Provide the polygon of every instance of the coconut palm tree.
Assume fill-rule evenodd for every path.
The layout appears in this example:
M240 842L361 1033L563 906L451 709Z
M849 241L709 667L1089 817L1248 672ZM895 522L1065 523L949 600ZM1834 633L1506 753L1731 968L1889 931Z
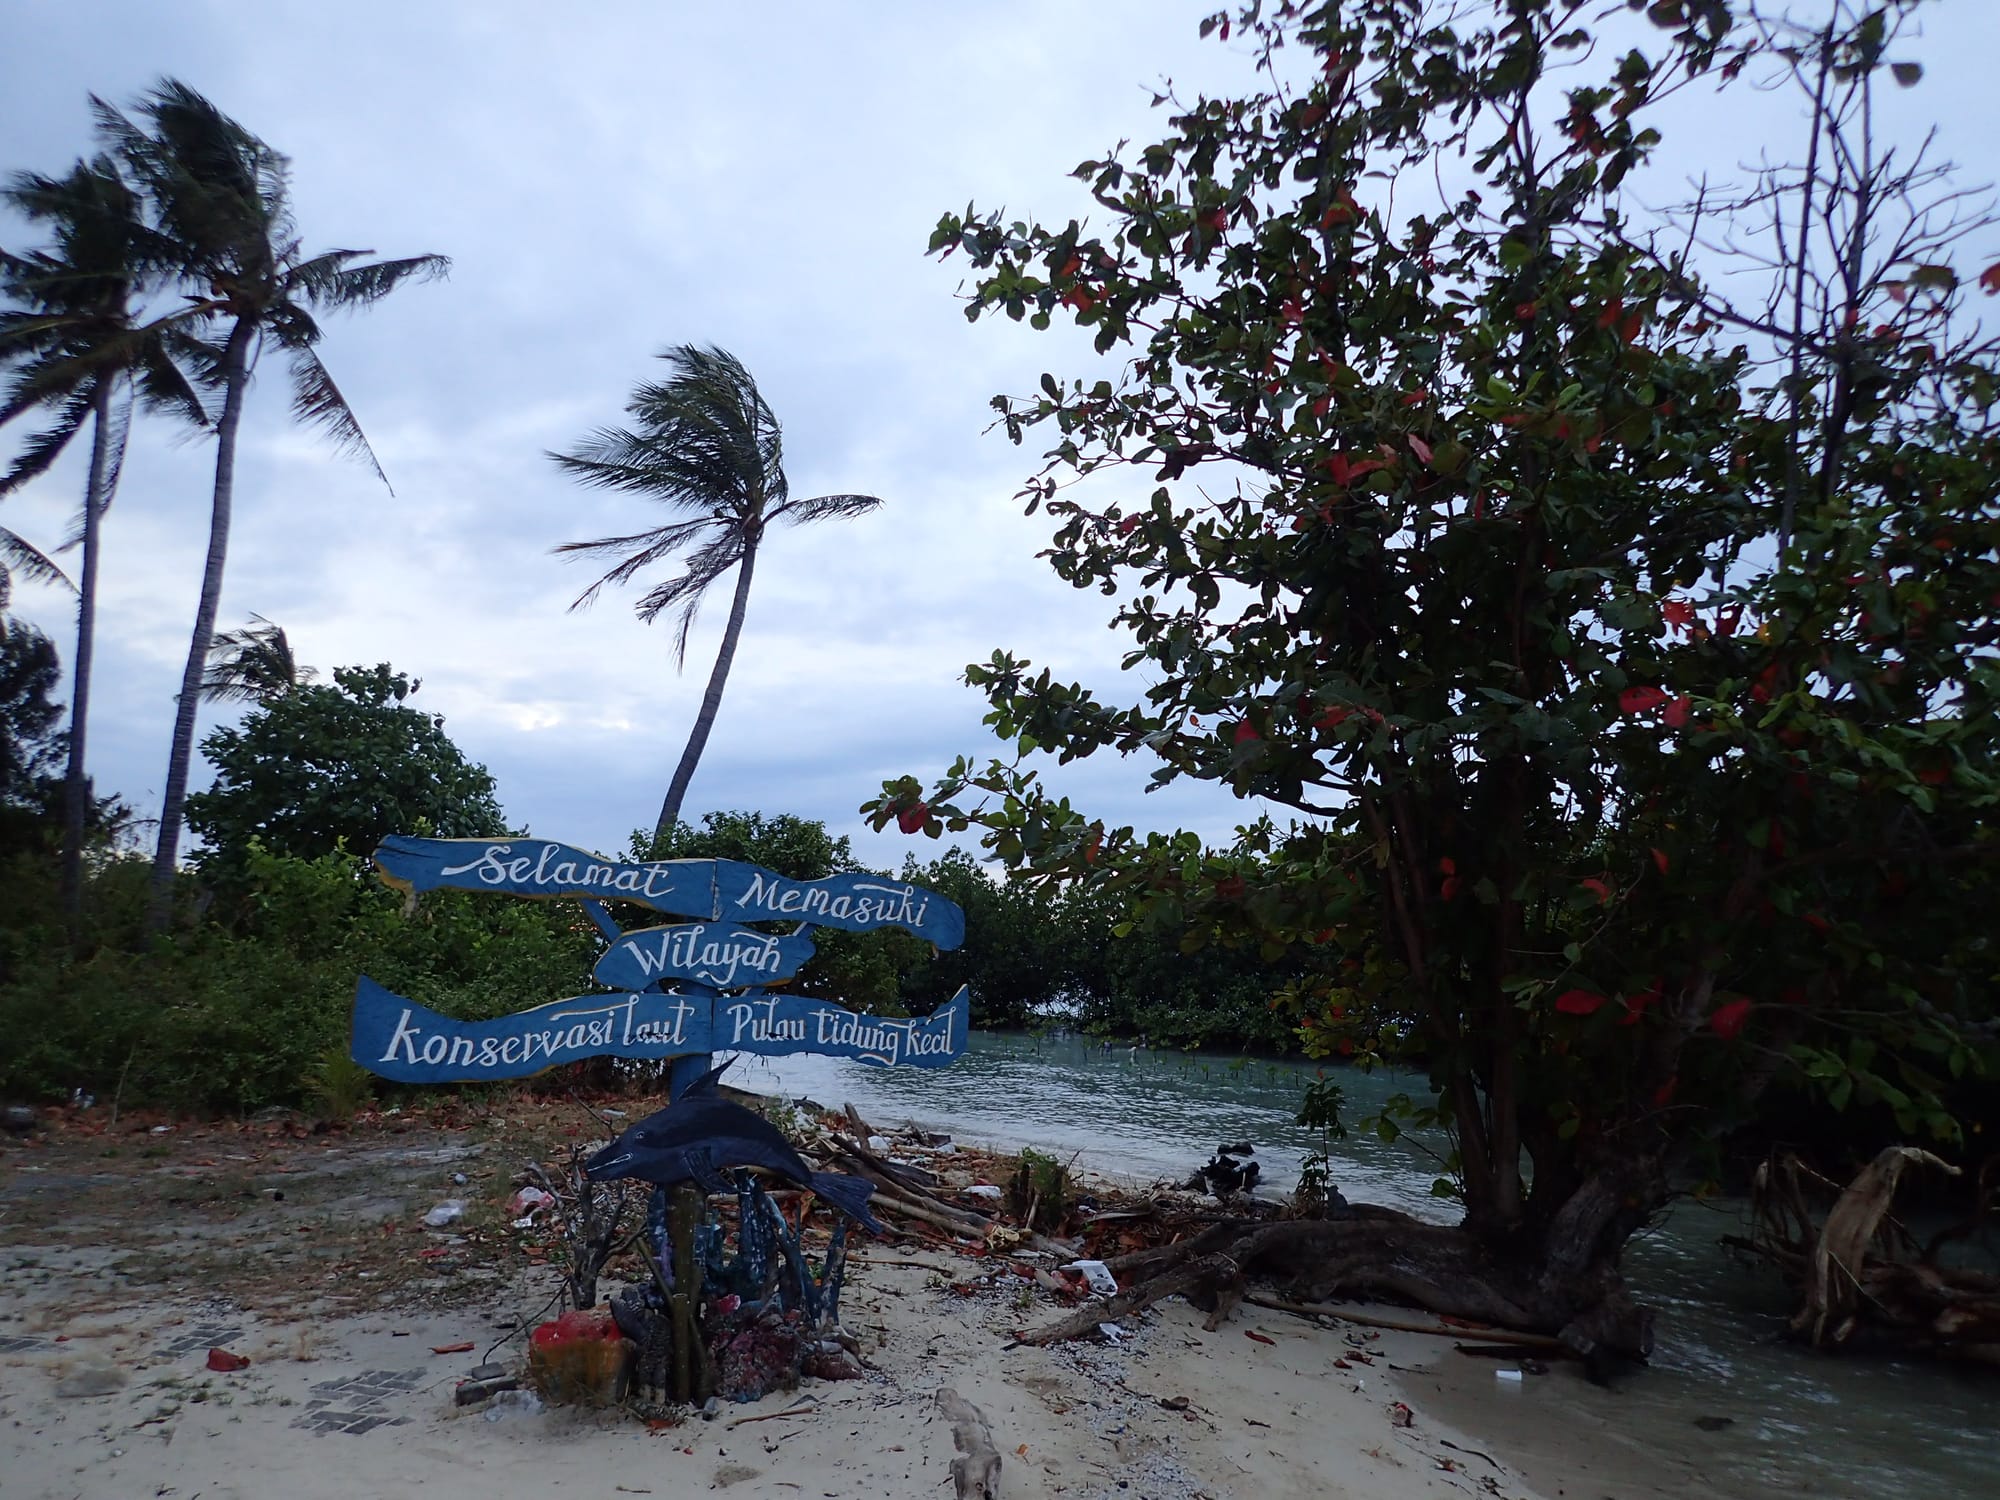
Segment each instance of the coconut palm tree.
M639 494L664 504L675 519L651 530L559 546L556 552L620 558L570 606L587 607L607 585L624 583L656 564L674 560L680 570L642 595L634 609L648 624L669 610L676 617L675 660L683 668L691 626L708 588L734 567L737 575L728 623L693 728L670 783L656 826L655 842L664 841L677 820L687 789L711 732L742 631L757 553L768 528L776 522L797 525L866 513L882 503L872 495L838 494L800 500L790 498L783 466L780 424L743 364L723 350L685 345L663 351L670 378L640 385L626 406L635 426L601 428L568 453L548 455L584 484Z
M178 248L180 276L204 297L199 305L211 320L212 336L202 345L203 375L221 394L209 541L197 613L185 663L165 784L148 911L148 924L156 931L168 920L195 725L222 586L233 503L236 441L248 386L260 353L273 348L287 359L295 418L318 426L384 477L354 413L315 351L323 333L313 314L372 305L407 280L442 276L450 263L438 254L369 262L370 251L337 250L304 255L289 204L289 161L185 84L165 79L141 100L135 111L143 125L101 100L93 99L99 131L151 205L154 225Z
M221 633L214 638L202 687L205 701L272 703L311 682L318 674L313 667L300 665L283 628L255 613L249 625L240 630Z
M181 307L152 322L141 322L138 303L170 261L169 247L144 221L141 201L107 155L79 162L63 177L18 173L0 192L0 202L52 234L52 248L17 256L0 251L0 360L11 372L0 396L0 425L37 410L48 417L0 479L0 497L44 473L88 423L93 437L80 519L73 539L82 549L64 791L63 905L73 930L80 914L82 849L91 802L86 756L102 519L115 493L134 387L147 405L200 427L208 424L205 405L175 357L199 311Z

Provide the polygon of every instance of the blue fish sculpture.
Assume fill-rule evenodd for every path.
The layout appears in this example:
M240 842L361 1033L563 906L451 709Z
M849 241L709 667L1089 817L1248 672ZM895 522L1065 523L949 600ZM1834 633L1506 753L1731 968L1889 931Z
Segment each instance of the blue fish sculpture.
M854 1176L814 1171L783 1135L763 1117L722 1097L715 1084L727 1063L693 1082L675 1102L633 1124L585 1163L585 1174L593 1181L633 1179L669 1188L689 1182L711 1193L729 1190L726 1172L740 1168L760 1170L800 1187L809 1189L876 1234L888 1233L867 1207L875 1185Z

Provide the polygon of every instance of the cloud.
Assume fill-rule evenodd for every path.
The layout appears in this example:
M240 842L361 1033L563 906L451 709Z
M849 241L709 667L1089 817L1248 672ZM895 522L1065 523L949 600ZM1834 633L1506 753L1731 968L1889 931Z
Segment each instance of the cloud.
M1093 209L1068 172L1081 160L1163 128L1149 89L1164 74L1188 90L1247 86L1248 53L1195 39L1211 0L1024 0L1001 9L924 3L755 7L351 4L339 16L290 0L258 6L106 2L17 6L0 66L1 167L58 168L87 144L86 92L126 101L162 74L183 77L292 156L305 242L452 256L449 281L404 289L365 316L331 319L324 354L372 438L395 492L288 423L278 363L261 369L246 421L222 622L268 615L319 668L387 660L424 680L419 702L496 773L509 816L546 835L607 848L652 819L698 702L728 600L711 600L681 675L672 667L668 628L638 625L624 595L569 612L590 574L549 554L555 544L648 525L644 503L575 488L543 456L610 420L668 343L715 342L741 355L784 420L794 492L866 491L887 502L877 515L774 536L760 563L742 650L689 807L756 807L822 816L876 860L896 862L911 840L863 833L854 809L888 775L936 775L957 753L992 753L962 667L1003 646L1119 699L1143 688L1120 673L1108 599L1064 586L1037 556L1049 529L1012 500L1037 454L987 431L993 393L1031 390L1043 370L1086 374L1094 359L1078 336L963 319L959 264L923 254L936 217L968 202L1058 221ZM207 533L210 448L144 421L108 528L92 762L100 787L155 800ZM1210 788L1141 795L1150 766L1098 757L1057 777L1079 804L1114 821L1224 835L1247 810ZM1929 109L1986 111L1974 24L1942 9L1935 25L1973 25L1958 44L1930 48ZM47 541L64 534L81 485L80 456L6 507L9 526ZM22 590L23 607L63 642L67 605L46 591ZM1693 122L1691 160L1736 154Z

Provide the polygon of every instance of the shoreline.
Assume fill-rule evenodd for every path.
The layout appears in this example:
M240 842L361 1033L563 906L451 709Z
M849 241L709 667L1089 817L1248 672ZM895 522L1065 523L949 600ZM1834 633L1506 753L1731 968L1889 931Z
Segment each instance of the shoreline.
M1002 1459L1001 1494L1074 1500L1241 1500L1332 1495L1381 1500L1477 1495L1546 1500L1482 1441L1441 1418L1423 1388L1423 1353L1412 1336L1383 1333L1358 1349L1340 1336L1280 1315L1242 1317L1209 1334L1185 1303L1162 1304L1120 1343L1007 1349L1007 1333L1018 1317L1010 1282L962 1296L946 1278L962 1268L941 1255L936 1273L903 1265L856 1265L845 1317L874 1367L861 1381L818 1382L666 1428L617 1412L502 1404L455 1409L452 1387L541 1293L542 1281L516 1286L486 1306L420 1313L375 1312L284 1323L253 1318L218 1300L155 1299L123 1316L30 1317L40 1331L23 1333L19 1300L9 1293L0 1342L0 1484L9 1496L94 1499L175 1492L217 1499L423 1493L445 1500L534 1492L669 1494L742 1486L742 1493L912 1500L949 1492L950 1428L935 1411L938 1391L953 1388L982 1411ZM212 1339L251 1360L241 1371L215 1374L204 1363ZM1414 1408L1410 1426L1396 1426L1396 1401ZM436 1354L471 1340L473 1352Z
M482 1500L495 1493L671 1494L739 1487L744 1494L878 1500L946 1496L954 1444L935 1397L949 1387L983 1410L1003 1461L1002 1495L1087 1500L1256 1500L1284 1496L1417 1500L1458 1494L1560 1500L1524 1482L1494 1445L1476 1406L1452 1413L1425 1380L1449 1382L1450 1343L1383 1330L1335 1331L1249 1306L1213 1333L1178 1299L1133 1318L1116 1342L1009 1348L1013 1334L1067 1310L1007 1260L906 1237L857 1245L843 1315L871 1367L861 1381L819 1383L667 1427L621 1411L455 1407L454 1387L487 1358L516 1363L556 1281L533 1236L505 1218L516 1163L564 1149L576 1110L519 1099L492 1111L376 1118L325 1136L295 1125L69 1118L40 1141L0 1148L0 1494L12 1500L110 1500L172 1492L208 1500L425 1493L437 1500ZM425 1212L452 1195L468 1201L463 1219L427 1229ZM249 1359L238 1371L209 1369L211 1347ZM1396 1401L1414 1409L1411 1426L1396 1426Z

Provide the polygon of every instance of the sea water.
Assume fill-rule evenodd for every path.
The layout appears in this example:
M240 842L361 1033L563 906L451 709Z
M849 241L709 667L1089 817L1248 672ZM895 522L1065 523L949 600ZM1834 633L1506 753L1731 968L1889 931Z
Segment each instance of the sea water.
M1698 1466L1704 1492L1741 1500L1805 1494L1820 1500L1943 1500L2000 1494L2000 1376L1925 1363L1815 1354L1784 1339L1787 1296L1775 1276L1724 1251L1719 1239L1744 1230L1741 1202L1679 1203L1627 1251L1627 1272L1636 1294L1658 1311L1658 1346L1651 1368L1601 1389L1567 1373L1532 1382L1521 1392L1546 1421L1618 1433L1641 1462L1651 1452L1683 1474ZM735 1086L855 1108L877 1128L913 1122L970 1143L1039 1150L1136 1183L1186 1179L1221 1143L1253 1142L1266 1186L1283 1192L1296 1182L1300 1160L1318 1140L1293 1117L1315 1065L1112 1046L1086 1040L974 1033L968 1054L945 1069L881 1069L822 1057L741 1058L727 1078ZM1435 1139L1413 1131L1386 1142L1361 1126L1392 1095L1429 1096L1419 1074L1341 1069L1332 1074L1346 1092L1350 1134L1333 1146L1335 1182L1350 1200L1383 1204L1443 1223L1456 1219L1455 1206L1431 1193L1442 1168ZM1710 1432L1695 1421L1721 1417L1728 1425Z

